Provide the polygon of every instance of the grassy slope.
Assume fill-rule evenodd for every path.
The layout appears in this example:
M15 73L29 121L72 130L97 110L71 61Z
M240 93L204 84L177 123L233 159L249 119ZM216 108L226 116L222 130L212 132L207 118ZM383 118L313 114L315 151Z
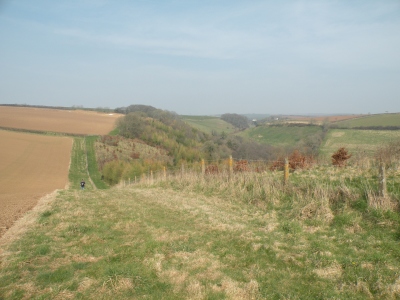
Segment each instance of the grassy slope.
M367 116L350 120L337 122L334 124L341 127L350 128L358 127L379 126L400 126L400 116L399 112L394 114L383 114Z
M368 209L364 186L374 189L375 173L360 174L355 170L327 169L293 173L290 185L283 189L280 173L258 174L228 178L177 177L153 186L140 185L106 190L63 190L50 207L43 211L35 224L18 240L7 249L1 263L0 276L0 298L13 299L31 298L138 299L274 299L334 298L338 299L393 298L400 294L400 255L398 226L400 219L398 213ZM399 200L399 174L392 171L388 178L389 193ZM84 167L83 153L78 146L71 168L71 174L79 174Z
M362 130L334 129L329 131L324 142L321 147L321 154L325 156L331 155L341 147L346 147L350 152L357 153L364 153L367 155L372 155L377 148L382 146L392 141L400 139L400 131L390 131L368 130Z
M315 126L293 127L295 126L258 126L260 127L251 128L244 131L239 134L242 136L247 137L252 139L258 142L276 146L295 146L299 142L304 139L322 130L321 127Z
M226 132L227 134L235 132L235 127L217 117L203 116L181 116L182 120L197 129L210 134L214 131L218 133Z

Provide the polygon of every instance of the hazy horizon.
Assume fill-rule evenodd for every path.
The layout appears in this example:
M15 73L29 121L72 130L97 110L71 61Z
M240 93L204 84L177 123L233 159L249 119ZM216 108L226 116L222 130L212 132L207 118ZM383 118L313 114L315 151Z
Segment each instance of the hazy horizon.
M154 1L128 1L88 0L56 1L0 0L0 103L71 107L72 106L117 108L137 104L149 105L184 115L217 115L225 113L302 115L319 114L367 114L400 112L400 2L396 0L376 1L247 1L184 1L180 0Z

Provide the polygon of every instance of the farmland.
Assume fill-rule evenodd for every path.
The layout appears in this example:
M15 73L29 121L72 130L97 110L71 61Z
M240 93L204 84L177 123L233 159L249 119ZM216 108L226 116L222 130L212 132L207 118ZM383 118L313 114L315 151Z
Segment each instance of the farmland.
M40 198L56 189L64 189L68 181L68 172L72 143L72 139L65 137L57 137L15 132L0 130L0 139L2 143L0 150L0 184L1 188L0 197L0 235L18 218L22 216L25 212L33 207Z
M23 129L33 131L51 132L86 135L89 134L97 135L104 134L108 134L115 126L115 122L122 115L118 114L105 114L92 111L72 110L61 110L44 108L22 107L0 106L0 128L4 128Z
M277 146L288 146L293 147L306 138L315 134L322 131L322 128L318 126L286 126L261 126L253 128L248 129L240 133L239 135L250 138L258 142L272 145Z
M335 152L338 148L343 147L347 148L350 152L362 154L369 156L373 155L375 150L384 145L400 139L400 131L366 130L338 129L331 129L328 133L325 142L323 143L320 151L322 155L327 156Z
M73 138L65 137L57 134L76 134L80 135L95 134L106 134L115 127L115 121L121 116L117 114L104 114L91 111L62 110L41 108L0 106L0 128L6 128L12 131L0 130L0 138L1 142L0 155L0 236L20 217L30 209L35 206L38 200L45 195L57 189L64 189L68 182L68 174ZM28 132L40 132L44 134L34 134ZM45 135L49 132L56 134Z
M342 121L335 123L336 126L344 128L365 127L400 127L400 114L398 113L369 115L358 118Z
M234 126L228 123L217 117L205 116L182 116L182 120L183 120L190 125L200 130L210 134L213 132L220 133L224 132L228 134L234 132L235 130Z

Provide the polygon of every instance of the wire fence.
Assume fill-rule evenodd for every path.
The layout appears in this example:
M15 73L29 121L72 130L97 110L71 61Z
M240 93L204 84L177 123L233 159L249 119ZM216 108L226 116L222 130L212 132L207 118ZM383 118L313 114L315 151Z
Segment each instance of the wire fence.
M290 170L301 169L305 168L305 166L310 167L317 165L310 162L304 163L304 161L296 162L290 162L288 158L281 159L273 162L262 160L234 160L231 156L229 159L221 160L202 160L198 162L188 164L182 163L180 165L172 167L163 167L160 169L153 170L150 168L145 172L140 175L130 178L126 178L120 183L124 186L136 183L145 183L152 184L157 181L165 181L171 178L183 178L188 175L197 177L198 178L206 176L215 176L221 179L225 178L228 179L238 174L243 175L249 175L258 173L271 172L279 170L281 175L283 185L288 185ZM378 171L377 182L379 188L378 193L381 197L386 197L387 193L387 183L386 168L383 164L379 164L372 167Z

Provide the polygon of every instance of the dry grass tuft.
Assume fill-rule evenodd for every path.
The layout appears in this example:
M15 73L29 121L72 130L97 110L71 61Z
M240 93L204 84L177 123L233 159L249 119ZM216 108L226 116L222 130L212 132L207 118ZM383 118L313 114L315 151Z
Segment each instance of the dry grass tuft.
M337 279L341 277L343 271L341 266L337 263L335 263L330 266L325 268L316 269L315 268L314 273L321 277L325 279Z
M360 293L361 293L367 297L369 299L374 299L374 297L371 292L369 288L367 283L363 281L357 280L357 285L356 283L355 290Z
M400 277L398 277L395 282L391 285L390 284L388 291L389 289L389 291L392 295L396 296L396 300L400 295Z
M90 288L91 286L96 284L97 282L96 280L86 277L79 283L78 291L81 292L82 292Z
M368 191L368 204L371 208L385 210L385 211L390 210L396 210L398 205L391 200L390 197L383 197L372 191Z
M330 208L326 203L313 201L308 204L302 209L300 215L302 220L303 219L316 219L324 222L329 223L333 220L334 216Z
M112 276L110 276L107 280L103 282L103 284L101 288L101 291L107 293L118 292L128 290L133 288L134 286L131 279L130 278L126 278L116 275Z
M199 281L195 280L190 282L186 289L187 293L190 295L190 299L196 300L199 299L205 299L205 288Z
M75 298L75 294L73 292L66 290L64 290L60 292L52 299L60 300L69 299L73 299Z
M240 300L242 300L259 299L260 295L259 294L259 285L257 281L253 280L252 280L246 284L240 283L237 282L229 278L230 279L224 279L222 282L222 289L227 295L229 299Z

